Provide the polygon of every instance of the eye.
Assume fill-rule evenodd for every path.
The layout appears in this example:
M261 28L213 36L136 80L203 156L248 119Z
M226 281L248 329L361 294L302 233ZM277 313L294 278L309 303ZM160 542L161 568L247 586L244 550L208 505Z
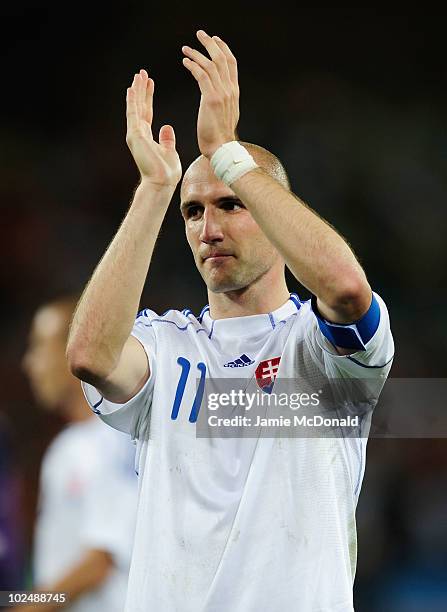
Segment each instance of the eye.
M236 200L227 200L222 202L220 207L225 210L230 211L236 211L241 209L244 208L241 202L240 202Z
M202 207L198 205L192 205L187 208L186 213L186 218L189 219L194 219L199 218L203 211L203 207Z

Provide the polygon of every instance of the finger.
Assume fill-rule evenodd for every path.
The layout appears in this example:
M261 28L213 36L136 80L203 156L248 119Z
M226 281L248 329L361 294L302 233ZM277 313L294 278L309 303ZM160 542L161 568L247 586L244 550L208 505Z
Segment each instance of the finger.
M175 134L173 127L169 125L163 125L160 130L159 135L159 142L165 149L173 151L175 150L176 141Z
M127 128L129 132L136 128L138 124L137 109L135 94L135 90L131 87L127 89L126 102L126 108Z
M198 82L201 94L206 95L215 94L215 90L207 72L198 64L188 58L183 58L183 65L189 70L196 80Z
M221 39L217 36L212 36L221 50L226 56L229 73L232 84L238 86L238 74L237 61L234 55L231 51L228 45Z
M144 118L145 110L146 85L147 81L147 74L145 70L141 69L139 73L136 75L137 81L136 80L137 90L137 95L138 93L137 101L140 119Z
M143 118L148 122L150 126L152 125L153 115L153 102L154 86L154 82L152 78L148 78L146 89L145 98L144 111Z
M189 60L192 60L194 64L199 66L207 74L212 85L216 90L220 91L224 89L221 77L218 70L216 65L210 59L206 57L200 52L187 46L183 46L182 50Z
M133 80L131 88L134 94L137 114L137 118L140 119L141 117L141 108L139 90L139 78L140 80L139 74L135 74Z
M200 30L196 33L197 39L201 42L208 52L212 60L216 65L223 82L227 85L229 84L230 76L227 62L227 58L214 38L209 36L204 30Z

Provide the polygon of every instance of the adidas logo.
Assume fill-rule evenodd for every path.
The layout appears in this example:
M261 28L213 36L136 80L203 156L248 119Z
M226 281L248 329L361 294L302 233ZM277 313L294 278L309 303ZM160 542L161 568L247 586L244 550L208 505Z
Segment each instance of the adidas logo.
M229 363L224 364L224 367L236 368L239 367L245 367L250 365L254 363L254 360L251 360L246 354L242 354L239 358L233 361L227 362Z

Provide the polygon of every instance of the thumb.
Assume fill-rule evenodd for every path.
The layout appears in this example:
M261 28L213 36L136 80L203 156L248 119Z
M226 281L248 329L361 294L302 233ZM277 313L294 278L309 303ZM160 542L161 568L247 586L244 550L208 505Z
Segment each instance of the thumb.
M160 130L159 135L159 143L167 150L174 151L176 142L175 133L173 127L170 125L163 125Z

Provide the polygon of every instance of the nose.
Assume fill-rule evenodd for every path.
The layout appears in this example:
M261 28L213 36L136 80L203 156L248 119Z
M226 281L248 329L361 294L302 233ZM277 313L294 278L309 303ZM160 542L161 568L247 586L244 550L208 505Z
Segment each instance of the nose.
M200 235L200 240L205 243L210 244L223 241L224 235L221 223L219 219L219 211L217 211L212 207L206 207L202 219L202 225Z

